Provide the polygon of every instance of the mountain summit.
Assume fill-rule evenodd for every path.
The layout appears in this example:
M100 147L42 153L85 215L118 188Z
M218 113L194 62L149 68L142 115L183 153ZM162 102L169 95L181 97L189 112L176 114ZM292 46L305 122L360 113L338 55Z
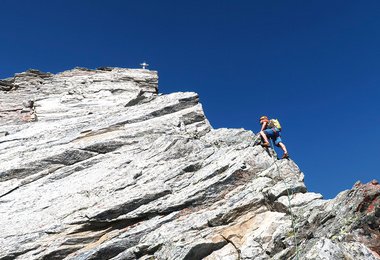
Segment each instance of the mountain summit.
M340 193L334 200L324 200L320 194L308 192L304 182L304 175L293 161L286 159L278 160L271 149L265 149L258 144L255 133L242 129L213 129L205 116L197 94L192 92L158 94L158 72L142 69L106 68L93 70L78 68L56 74L30 70L0 81L0 259L208 259L380 259L380 184L375 180L367 184L356 183L352 189Z

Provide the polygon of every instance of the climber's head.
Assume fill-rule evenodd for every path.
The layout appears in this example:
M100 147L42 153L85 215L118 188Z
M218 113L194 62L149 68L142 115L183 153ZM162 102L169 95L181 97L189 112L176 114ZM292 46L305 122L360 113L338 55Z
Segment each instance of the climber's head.
M267 116L261 116L260 119L260 124L264 124L262 123L267 122L269 121Z

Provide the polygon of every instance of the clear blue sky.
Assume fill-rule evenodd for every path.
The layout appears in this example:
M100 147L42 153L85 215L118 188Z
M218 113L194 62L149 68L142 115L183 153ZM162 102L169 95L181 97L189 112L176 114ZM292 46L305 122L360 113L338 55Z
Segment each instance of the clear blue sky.
M351 188L357 179L367 182L375 178L380 179L379 165L380 125L380 1L374 0L362 1L228 1L159 1L87 0L35 1L1 0L0 79L31 68L57 73L78 66L93 68L103 66L136 67L144 60L151 64L150 68L160 73L160 92L194 91L199 93L206 115L214 127L245 128L255 132L259 130L258 118L262 115L279 118L283 126L283 139L292 157L304 173L309 191L320 192L327 198L332 198L340 191Z

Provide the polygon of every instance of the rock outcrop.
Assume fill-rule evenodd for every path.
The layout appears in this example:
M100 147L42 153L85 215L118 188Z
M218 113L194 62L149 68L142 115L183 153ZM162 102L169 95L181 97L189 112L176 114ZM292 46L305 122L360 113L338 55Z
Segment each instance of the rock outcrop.
M30 70L0 82L0 259L264 259L380 259L380 186L376 181L366 184L356 183L352 190L344 191L332 200L324 200L320 194L307 192L304 182L304 175L292 160L278 160L271 149L267 150L258 145L254 133L241 129L213 129L205 116L197 94L191 92L162 95L158 93L158 77L156 72L141 69L103 68L95 70L77 68L57 75Z

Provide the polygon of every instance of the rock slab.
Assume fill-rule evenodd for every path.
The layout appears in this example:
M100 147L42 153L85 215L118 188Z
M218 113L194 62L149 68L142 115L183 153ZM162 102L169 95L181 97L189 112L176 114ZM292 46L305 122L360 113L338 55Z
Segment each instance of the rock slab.
M158 72L143 69L101 68L94 70L76 68L59 74L44 73L37 70L30 70L0 81L0 259L250 259L380 259L380 186L377 181L366 184L357 183L352 189L341 193L334 200L324 200L320 194L307 192L303 174L293 160L277 160L271 152L257 145L255 133L242 129L213 129L204 113L197 94L192 92L165 94L158 93Z

